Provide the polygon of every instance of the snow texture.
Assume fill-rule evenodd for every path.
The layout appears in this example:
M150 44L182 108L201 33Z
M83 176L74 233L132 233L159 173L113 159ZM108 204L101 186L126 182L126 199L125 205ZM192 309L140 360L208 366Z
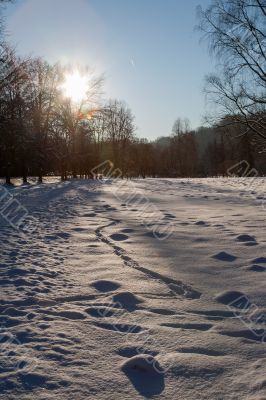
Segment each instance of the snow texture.
M265 288L266 266L265 211L261 193L266 189L265 179L259 178L255 189L249 189L250 179L151 179L126 181L114 180L103 181L75 180L62 183L53 178L51 182L13 187L8 189L15 199L27 209L37 222L32 233L24 234L10 225L6 219L0 218L1 257L0 262L0 400L43 400L88 399L115 400L126 399L239 400L266 400L266 299ZM143 206L134 200L135 189L142 194Z

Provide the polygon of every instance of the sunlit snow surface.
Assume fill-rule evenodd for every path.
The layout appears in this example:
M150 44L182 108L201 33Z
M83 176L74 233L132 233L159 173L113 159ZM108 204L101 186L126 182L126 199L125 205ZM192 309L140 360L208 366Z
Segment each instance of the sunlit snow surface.
M193 400L206 399L219 400L266 399L266 296L265 291L266 253L264 192L266 194L266 181L262 178L255 180L247 179L152 179L125 181L72 181L61 183L54 177L42 185L15 186L10 192L36 219L36 228L32 234L23 234L8 225L8 221L1 219L0 300L1 317L0 346L0 398L9 400L84 399L144 399L148 398Z

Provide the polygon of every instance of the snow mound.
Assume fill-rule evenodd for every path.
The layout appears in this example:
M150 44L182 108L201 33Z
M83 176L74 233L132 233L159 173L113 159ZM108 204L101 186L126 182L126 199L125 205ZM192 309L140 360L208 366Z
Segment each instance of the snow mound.
M254 236L251 236L247 234L243 234L238 236L237 235L237 240L241 242L256 242L256 240Z
M113 302L120 304L118 305L120 306L128 311L133 311L138 308L137 307L139 304L143 302L143 300L139 297L130 292L129 292L126 291L115 294L113 297Z
M125 374L131 382L134 387L139 393L141 395L148 398L161 394L164 390L165 386L164 379L164 375L160 366L156 358L150 355L145 354L141 354L133 357L129 359L122 364L121 369Z
M122 368L120 368L124 371L131 370L135 370L147 373L151 373L152 374L156 373L156 366L160 367L158 361L151 355L145 354L141 354L133 357L127 360L122 364Z
M237 258L237 257L226 252L223 251L216 254L211 257L214 258L220 261L224 261L231 262L235 261Z

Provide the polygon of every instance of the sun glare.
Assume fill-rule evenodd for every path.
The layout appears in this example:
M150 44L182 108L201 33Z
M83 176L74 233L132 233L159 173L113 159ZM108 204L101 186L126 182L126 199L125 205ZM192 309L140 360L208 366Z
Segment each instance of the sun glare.
M61 87L63 93L66 97L71 99L74 103L78 103L85 99L87 90L88 82L88 77L84 76L82 76L78 71L74 71L76 72L69 73L65 75L65 79L64 82Z

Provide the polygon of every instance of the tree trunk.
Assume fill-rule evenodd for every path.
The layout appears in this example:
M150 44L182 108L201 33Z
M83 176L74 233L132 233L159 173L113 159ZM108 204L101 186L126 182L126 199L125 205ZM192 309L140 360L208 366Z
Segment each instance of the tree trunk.
M6 173L5 180L7 185L11 185L11 181L10 170L10 163L8 163L6 169Z
M39 184L43 183L43 175L41 169L38 174L38 183L41 183Z
M27 167L26 169L23 161L22 170L22 174L23 184L27 184L28 183L27 178Z

